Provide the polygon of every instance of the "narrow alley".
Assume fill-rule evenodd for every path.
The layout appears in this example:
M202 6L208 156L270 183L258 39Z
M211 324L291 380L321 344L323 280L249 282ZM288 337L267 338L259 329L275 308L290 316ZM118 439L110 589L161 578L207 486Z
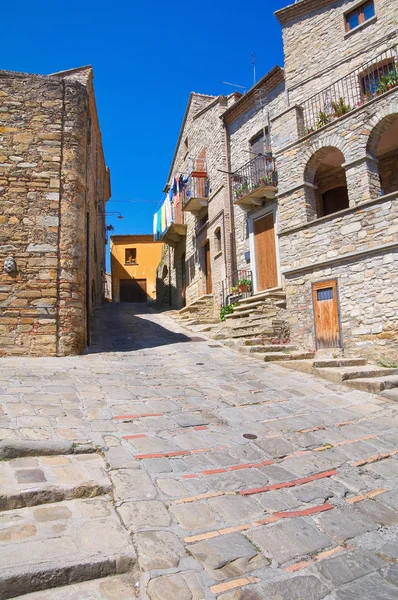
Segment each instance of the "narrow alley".
M398 405L385 399L243 356L202 335L194 337L163 314L138 304L107 304L95 310L91 346L84 356L57 358L0 358L0 532L0 599L23 596L24 600L140 599L161 600L359 600L397 600L398 592Z

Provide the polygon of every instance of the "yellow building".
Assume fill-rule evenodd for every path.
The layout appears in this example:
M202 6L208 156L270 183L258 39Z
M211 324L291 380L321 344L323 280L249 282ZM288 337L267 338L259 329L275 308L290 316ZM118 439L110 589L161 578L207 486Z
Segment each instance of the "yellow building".
M144 234L140 235L117 235L111 236L110 241L112 286L112 302L143 302L156 299L156 270L161 258L163 247L162 242L154 241L152 234Z

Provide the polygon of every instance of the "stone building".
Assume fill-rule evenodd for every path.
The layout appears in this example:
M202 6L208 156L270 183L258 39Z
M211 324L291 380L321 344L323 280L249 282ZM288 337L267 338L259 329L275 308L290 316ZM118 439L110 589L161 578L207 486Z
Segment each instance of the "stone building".
M126 234L111 236L110 241L112 285L112 302L144 302L156 300L156 272L163 253L163 243L153 240L152 234Z
M81 352L89 340L89 318L92 308L103 301L105 264L105 205L110 195L110 173L105 165L92 81L93 75L91 67L84 67L46 76L0 71L0 259L1 263L0 288L0 355L67 355Z
M174 186L172 222L160 237L167 246L158 268L158 300L175 308L180 308L204 296L208 314L212 316L219 308L222 285L232 270L231 230L232 208L228 191L228 177L226 171L226 144L221 115L236 100L236 95L224 96L210 96L192 93L189 99L164 192L170 194ZM176 181L178 186L177 196L175 192Z
M272 146L278 172L278 247L280 268L290 319L291 339L305 348L344 348L346 355L384 356L389 359L398 355L398 41L397 36L398 4L387 0L360 2L353 0L302 0L275 13L282 26L285 60L286 109L271 118Z

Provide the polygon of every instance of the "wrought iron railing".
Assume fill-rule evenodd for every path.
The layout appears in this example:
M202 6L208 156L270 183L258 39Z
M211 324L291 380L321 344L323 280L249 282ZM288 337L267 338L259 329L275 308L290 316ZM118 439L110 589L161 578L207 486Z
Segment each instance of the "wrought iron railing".
M184 207L192 198L208 198L209 194L209 178L205 177L194 176L190 175L186 184L183 190L183 203Z
M359 67L347 75L308 99L301 106L303 111L304 125L303 136L311 133L354 109L359 107L381 94L398 86L398 46L395 45Z
M251 270L242 269L235 272L233 274L222 281L221 292L221 305L223 306L233 304L239 300L253 295L253 283Z
M277 172L275 166L275 159L270 155L264 155L260 154L246 163L232 174L232 184L234 200L235 202L257 189L264 187L277 187Z

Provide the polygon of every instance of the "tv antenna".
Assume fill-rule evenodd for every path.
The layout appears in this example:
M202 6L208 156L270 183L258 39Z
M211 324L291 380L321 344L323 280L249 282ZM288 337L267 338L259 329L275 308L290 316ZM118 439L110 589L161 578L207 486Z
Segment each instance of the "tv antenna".
M242 89L244 95L246 92L246 87L236 84L224 81L222 81L223 84L232 86L238 88Z
M251 63L253 66L253 85L257 84L256 83L256 58L254 52L251 55Z

